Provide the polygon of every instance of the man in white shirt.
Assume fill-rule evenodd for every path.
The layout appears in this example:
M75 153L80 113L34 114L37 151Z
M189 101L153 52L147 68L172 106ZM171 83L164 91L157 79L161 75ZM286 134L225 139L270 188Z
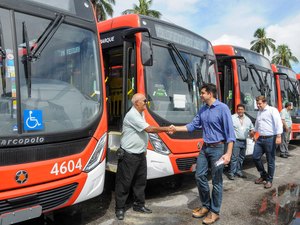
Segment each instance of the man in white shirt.
M280 157L284 158L288 158L289 154L288 149L288 145L289 143L291 130L292 122L290 111L292 110L292 104L291 102L287 102L285 105L285 107L280 113L283 125L282 142L279 147L280 149Z
M255 143L253 155L253 159L255 163L257 169L260 174L260 178L255 180L255 184L264 184L264 188L271 188L272 186L273 178L275 170L275 159L276 145L279 145L281 142L281 136L283 129L281 118L279 113L277 109L267 104L266 96L258 96L256 99L257 106L259 110L255 124L254 132L259 134L258 138L255 138ZM264 168L263 163L261 159L263 154L266 154L268 173ZM255 134L254 137L258 137Z
M247 146L247 142L246 141L249 135L253 131L254 127L250 119L245 114L245 106L242 104L238 104L237 107L237 113L232 115L233 124L235 136L236 138L236 142L234 143L232 157L231 155L230 170L228 176L229 180L234 180L234 177L237 176L242 178L246 178L242 171L242 167L245 156Z

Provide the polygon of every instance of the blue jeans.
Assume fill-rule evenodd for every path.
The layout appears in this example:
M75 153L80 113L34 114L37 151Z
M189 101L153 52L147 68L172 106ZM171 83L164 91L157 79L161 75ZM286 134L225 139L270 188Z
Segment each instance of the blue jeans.
M259 137L254 146L253 156L253 160L259 173L261 177L268 181L272 182L275 170L275 156L276 146L275 139L276 141L276 136L275 136L268 138L264 139ZM268 172L265 171L263 163L261 159L263 154L266 154Z
M216 167L215 164L216 161L219 160L224 153L224 144L219 144L214 147L203 147L197 159L197 164L195 176L200 198L202 205L214 213L219 214L222 201L223 181L222 175L224 166L222 165ZM211 198L210 195L210 190L207 177L208 173L208 165L211 164L212 182L213 188Z
M233 151L230 164L230 170L229 174L233 176L236 174L242 175L242 168L243 162L245 158L245 154L247 145L246 140L236 140L233 147Z

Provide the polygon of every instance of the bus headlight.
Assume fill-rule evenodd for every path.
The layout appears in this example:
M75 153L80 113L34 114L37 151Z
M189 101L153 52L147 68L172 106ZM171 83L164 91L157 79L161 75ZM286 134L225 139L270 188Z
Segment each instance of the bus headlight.
M169 155L171 152L170 151L160 138L156 133L149 133L149 138L150 142L154 148L155 152L157 152L164 155Z
M100 164L100 160L102 155L104 151L105 146L106 144L107 134L105 133L100 139L97 144L88 162L83 170L85 172L89 172L94 169L94 168Z

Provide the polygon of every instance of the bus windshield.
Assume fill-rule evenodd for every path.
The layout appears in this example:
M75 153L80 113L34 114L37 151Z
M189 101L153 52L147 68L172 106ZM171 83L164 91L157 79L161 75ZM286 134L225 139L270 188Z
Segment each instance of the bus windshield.
M35 49L38 39L51 23L53 21L17 12L15 14L16 30L18 53L14 52L13 48L9 40L12 39L9 33L4 32L4 41L1 46L5 46L6 57L4 66L6 74L1 76L0 89L1 98L0 121L0 135L7 135L21 133L32 132L32 130L26 129L26 119L24 114L26 110L39 110L42 114L42 129L38 130L40 132L58 132L71 131L89 126L99 115L101 108L100 102L101 96L100 83L99 56L96 37L92 31L63 23L59 27L36 60L32 61L28 60L30 50ZM5 17L1 18L3 30L11 30L7 27L10 23ZM19 71L15 71L15 60L18 60ZM17 118L21 114L21 121Z
M245 71L245 65L239 64L238 68L239 68L238 72L239 76L240 87L241 93L241 103L245 105L247 114L254 120L257 115L257 107L255 98L260 95L264 95L267 97L269 105L274 106L276 105L276 98L275 79L273 75L270 71L265 69L261 67L247 66ZM242 74L247 72L248 76Z
M170 123L184 124L190 122L197 112L202 103L200 100L199 89L203 83L208 83L208 82L216 84L216 70L214 60L206 58L203 54L202 56L190 53L186 51L179 50L180 54L184 60L189 69L188 71L175 53L173 49L167 46L155 45L153 47L154 62L152 67L146 67L146 79L147 97L149 101L149 109L158 116ZM192 77L189 79L189 70Z
M292 70L288 68L280 66L278 66L278 72L284 73L288 75L286 76L280 76L280 86L282 102L283 108L286 102L292 102L293 104L293 109L291 112L291 116L299 116L300 114L300 94L299 81L297 81L297 77L296 73Z

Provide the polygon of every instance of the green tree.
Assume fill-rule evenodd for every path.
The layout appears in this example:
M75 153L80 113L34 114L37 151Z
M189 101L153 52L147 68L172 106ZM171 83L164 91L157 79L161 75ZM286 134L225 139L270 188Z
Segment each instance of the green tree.
M149 16L157 18L159 18L161 17L161 13L159 11L153 10L150 9L151 3L152 5L152 0L139 0L139 6L135 4L133 5L133 9L128 9L122 12L123 15L130 14L140 14Z
M282 45L278 45L274 53L275 53L272 58L272 63L281 65L285 66L289 68L291 68L290 60L291 61L297 63L299 62L297 58L293 55L290 48L285 44L280 44Z
M113 6L111 5L115 5L115 0L91 0L92 3L94 7L96 14L97 20L100 21L106 20L108 16L112 17L113 15Z
M276 42L274 39L266 37L266 32L264 28L259 28L255 31L254 36L256 39L252 41L251 42L250 44L252 45L250 49L259 53L262 53L264 56L265 50L267 54L270 55L270 47L274 52L276 48L274 44Z

